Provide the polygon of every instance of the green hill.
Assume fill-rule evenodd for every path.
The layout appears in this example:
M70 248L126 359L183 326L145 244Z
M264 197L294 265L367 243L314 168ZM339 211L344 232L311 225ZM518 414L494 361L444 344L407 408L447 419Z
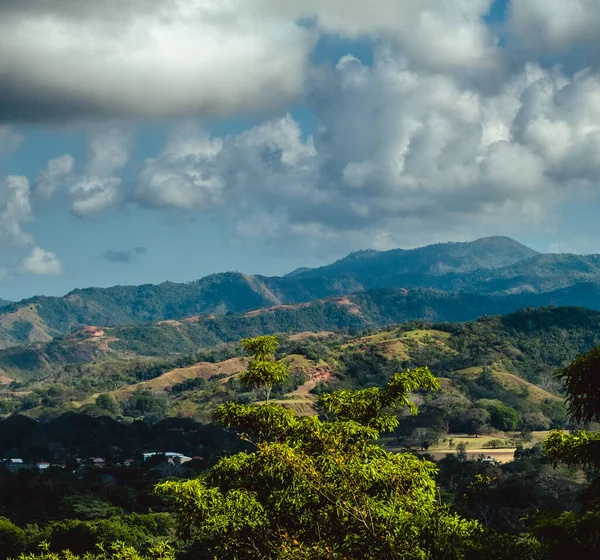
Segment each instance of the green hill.
M513 408L532 425L559 426L564 420L564 407L551 374L600 342L600 312L579 308L555 308L525 309L503 316L488 316L462 323L415 321L384 329L356 327L352 332L308 331L296 335L280 334L281 352L287 355L294 375L287 385L277 390L277 400L303 414L311 414L315 391L374 386L386 381L394 372L425 365L441 380L447 396L427 403L432 416L440 405L450 414L449 407L491 406L491 400ZM4 380L0 395L5 410L23 409L38 419L74 407L92 407L98 394L108 392L123 406L140 394L153 395L175 414L203 417L217 404L231 398L255 398L236 382L236 375L245 368L237 333L246 330L242 336L260 334L268 324L273 330L277 323L254 322L267 318L280 320L293 310L288 308L226 317L220 321L239 321L228 325L213 319L206 322L171 322L148 326L90 329L38 345L11 348L0 352L0 367ZM338 308L357 317L358 304L338 300ZM336 318L331 307L324 305L322 317ZM452 414L456 425L460 424L459 412ZM219 347L200 349L218 342ZM304 328L307 323L298 323L298 330Z
M305 269L292 273L293 278L315 278L324 279L329 278L352 277L367 289L399 286L438 287L424 285L423 282L435 283L437 278L450 274L465 273L481 269L494 269L506 266L537 255L537 252L507 237L487 237L472 242L460 243L440 243L410 250L396 249L382 252L373 250L358 251L330 265L314 269Z
M445 243L411 250L365 251L354 253L331 265L315 269L299 269L284 277L251 276L234 272L211 275L194 282L78 289L61 298L40 296L7 305L0 310L0 349L25 343L42 343L87 325L120 326L199 317L206 332L200 338L207 342L224 339L221 330L239 335L245 329L297 329L302 325L325 329L359 326L377 326L413 319L467 321L483 314L507 313L522 307L546 305L580 305L600 310L600 256L554 255L540 254L508 238L492 237L468 243ZM251 321L227 316L274 306L278 311ZM332 299L347 296L361 308L361 312L340 311L341 306ZM284 307L308 304L307 308L296 307L286 314ZM207 316L215 316L215 323L205 325ZM404 296L397 291L409 287ZM231 325L241 324L241 330Z
M475 320L480 316L506 314L527 307L540 307L574 299L575 294L554 293L501 296L453 293L432 290L410 289L392 290L386 289L292 305L278 305L238 314L206 315L180 320L166 320L155 323L81 329L67 335L57 335L54 339L27 345L20 345L0 350L0 368L6 371L36 372L46 370L57 364L75 363L96 359L105 359L116 355L133 356L158 356L191 354L201 349L237 341L241 338L263 334L338 331L356 332L366 329L379 329L389 325L418 321L455 323ZM583 291L582 300L594 294L591 286ZM582 313L578 308L568 308L572 314ZM598 313L585 310L593 318ZM600 311L600 298L596 298L597 308Z

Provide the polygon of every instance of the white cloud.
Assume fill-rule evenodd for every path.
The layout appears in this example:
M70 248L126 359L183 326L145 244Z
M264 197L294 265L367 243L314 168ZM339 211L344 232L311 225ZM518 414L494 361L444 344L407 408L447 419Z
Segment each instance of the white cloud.
M483 70L498 66L500 53L496 47L497 40L482 19L489 11L493 0L380 0L373 2L356 0L258 0L258 4L266 11L280 14L293 20L300 18L316 18L316 25L320 31L352 38L368 35L384 38L391 41L408 57L422 68L445 71L452 70L472 69Z
M534 54L538 54L545 51L558 52L568 51L574 47L584 45L595 48L597 54L600 47L600 36L598 32L600 25L600 0L536 0L518 1L512 0L509 6L509 25L514 36L521 42L523 46Z
M22 176L8 176L5 181L0 180L0 239L5 239L12 243L23 244L33 243L32 237L22 229L22 224L32 220L33 216L30 201L30 193L29 182L27 178Z
M61 263L53 253L36 246L28 257L24 259L23 264L25 270L33 274L40 275L58 275L62 274L62 267Z
M263 124L235 137L211 138L201 131L183 141L172 139L160 156L148 161L140 175L135 195L141 203L153 206L220 213L225 220L233 221L240 236L268 238L277 242L314 239L317 244L338 243L385 246L418 243L502 232L510 234L540 226L552 220L562 201L595 191L600 179L600 92L597 75L584 73L571 78L529 64L497 93L487 93L470 88L458 77L414 69L393 51L384 51L371 69L350 56L341 59L332 81L314 95L314 110L319 122L314 138L303 139L300 127L289 115Z
M96 214L115 204L119 199L119 190L122 180L116 175L128 162L131 143L131 130L122 127L110 125L93 128L89 144L88 157L83 174L73 178L69 182L68 192L71 199L71 208L75 214L82 217Z
M96 214L113 205L118 200L118 188L121 182L121 178L115 177L102 178L96 177L82 177L73 183L69 191L72 198L72 209L74 213L81 217Z
M0 4L0 75L3 83L0 99L5 119L59 119L81 116L123 115L160 116L197 114L203 116L228 114L238 111L266 109L295 97L303 90L314 33L290 20L259 11L255 0L193 0L73 2L63 1L48 3L35 0L31 2Z
M196 208L210 208L223 202L222 191L224 182L215 174L214 161L222 149L222 142L218 140L211 140L205 131L188 127L173 135L162 154L156 158L147 160L140 174L135 195L145 205L155 207L172 207L185 210Z
M65 154L57 158L49 160L46 166L37 179L35 186L36 193L40 196L47 199L51 198L60 187L65 184L73 171L75 160L70 154Z

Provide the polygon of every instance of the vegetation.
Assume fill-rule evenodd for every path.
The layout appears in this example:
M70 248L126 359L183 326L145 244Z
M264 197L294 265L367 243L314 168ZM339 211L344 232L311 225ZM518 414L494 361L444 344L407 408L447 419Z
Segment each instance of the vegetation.
M251 359L246 371L239 376L239 381L244 385L256 388L261 388L265 394L265 400L268 403L273 386L278 383L283 383L286 379L288 375L288 365L282 362L278 362L273 359L273 355L279 344L275 336L262 336L250 339L243 339L241 342L246 352L251 355Z
M454 243L428 246L410 251L366 251L355 253L331 265L312 270L300 270L283 277L248 276L240 273L215 274L184 285L168 282L158 285L124 286L75 290L61 298L39 296L0 307L0 348L22 344L43 342L88 325L128 326L191 318L184 326L193 325L199 315L203 328L190 329L189 340L195 347L288 330L280 328L285 321L297 331L362 326L381 326L413 319L456 321L471 320L483 314L507 313L525 306L538 306L551 304L595 306L599 295L600 261L597 256L542 255L507 238L485 238L471 243ZM241 313L272 306L305 304L313 302L308 310L301 305L295 322L287 309L278 308L284 318L268 318L263 315L227 317L229 313ZM360 314L353 313L344 305L339 305L340 296L371 292L364 302L355 295L351 299L361 310ZM142 332L130 327L135 334L128 338L138 342L135 352L150 351ZM165 346L176 333L175 325L165 325L161 332ZM371 309L382 298L392 304ZM325 303L318 303L325 298L338 298ZM214 316L217 321L211 324L207 316ZM397 290L410 289L406 294Z
M218 424L244 432L243 438L253 443L255 451L232 456L222 460L201 478L182 482L163 482L155 490L173 504L181 535L192 538L196 558L461 558L477 538L480 528L476 523L462 520L437 503L433 477L435 465L412 456L387 453L370 441L382 431L397 427L397 418L388 411L400 405L416 409L407 396L418 387L435 389L439 386L428 370L424 368L395 375L385 388L375 388L352 392L340 391L319 397L319 405L329 419L299 418L275 405L223 405L214 413Z
M228 345L183 355L149 357L115 353L107 360L45 366L45 370L8 370L20 380L5 384L0 401L5 417L0 423L0 558L131 560L226 558L532 558L596 558L600 544L600 493L598 448L600 420L600 313L574 308L525 309L505 317L486 317L464 324L414 322L380 330L358 328L351 332L250 337L239 346ZM171 450L186 456L185 461L160 454Z

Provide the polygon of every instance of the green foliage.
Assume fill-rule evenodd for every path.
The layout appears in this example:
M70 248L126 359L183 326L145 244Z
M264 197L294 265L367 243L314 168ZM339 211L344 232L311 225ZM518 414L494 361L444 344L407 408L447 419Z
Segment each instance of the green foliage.
M579 517L575 512L569 511L558 516L544 515L538 515L535 519L534 532L545 545L547 551L545 557L551 560L561 560L565 558L597 558L600 547L600 511L590 511Z
M595 476L590 486L591 492L591 509L581 517L572 512L566 512L557 517L539 515L537 522L536 529L542 540L547 543L551 558L559 558L567 551L577 557L586 557L597 556L600 550L600 515L598 495L600 464L600 432L578 430L569 434L557 431L552 432L544 442L544 451L555 464L560 462L570 465L582 465L593 469ZM597 348L578 358L557 375L563 382L567 393L566 400L569 405L569 413L576 421L586 422L600 417L600 350Z
M489 423L490 415L488 411L482 408L475 407L469 410L466 414L464 420L464 425L468 434L477 436L489 430Z
M100 395L96 399L96 405L103 409L112 414L117 413L118 409L116 401L108 394L105 393Z
M408 395L418 389L438 390L440 387L438 382L431 374L428 368L418 368L413 371L395 374L383 389L378 387L356 391L349 391L343 390L332 393L320 395L318 402L320 408L325 412L333 415L341 420L355 421L362 425L375 428L378 432L391 431L399 425L397 415L382 412L387 409L393 409L407 406L414 415L417 411L417 407L408 400Z
M0 516L0 560L4 560L18 554L23 549L25 542L25 532L20 528L14 524L9 519Z
M390 454L370 442L382 431L393 428L395 418L385 411L396 406L413 406L407 395L418 387L437 388L437 382L426 368L395 375L384 389L375 388L354 392L345 391L321 396L320 405L329 420L312 417L297 417L290 411L275 405L238 405L231 403L218 408L214 419L223 426L236 429L255 445L255 451L224 458L203 477L183 482L173 481L159 484L155 491L170 502L178 519L181 535L195 539L198 550L205 549L207 558L379 558L461 558L480 533L478 524L462 520L437 503L434 479L435 465L408 454Z
M573 433L567 434L557 431L552 431L544 442L544 449L549 457L556 463L561 462L571 465L581 465L590 466L600 470L600 432L595 432L577 431Z
M165 396L156 395L149 393L139 392L130 396L123 404L123 412L126 416L135 417L143 417L147 415L155 415L160 417L164 417L167 405Z
M105 543L120 542L139 551L147 551L172 535L173 521L167 513L146 515L132 514L124 516L86 521L78 519L70 519L52 522L45 526L42 532L43 541L49 544L50 550L58 552L67 549L76 554L84 554L93 552Z
M558 373L558 378L563 382L567 395L567 401L570 415L577 421L585 423L593 420L600 421L600 345L584 355L579 357L562 371Z
M243 339L241 342L246 352L251 355L251 360L246 370L239 377L239 381L244 385L257 388L262 388L265 392L266 401L268 402L272 388L277 383L282 383L288 377L288 365L282 362L278 362L273 359L273 355L279 344L275 336L262 336L249 339Z
M516 410L498 401L492 400L478 400L478 405L486 409L490 414L490 423L492 427L502 431L515 431L520 420L519 415Z
M141 555L133 548L121 542L115 542L108 546L98 546L98 553L87 553L81 556L74 554L68 550L63 552L51 552L47 543L42 543L39 554L32 553L20 556L19 560L175 560L173 549L167 543L161 543L150 549L146 555Z

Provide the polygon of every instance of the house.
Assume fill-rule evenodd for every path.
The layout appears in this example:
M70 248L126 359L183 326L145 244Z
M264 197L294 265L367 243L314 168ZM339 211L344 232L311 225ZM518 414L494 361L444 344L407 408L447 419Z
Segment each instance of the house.
M487 464L496 465L497 463L497 461L495 459L488 455L486 458L482 459L482 462Z
M143 454L145 460L153 456L158 455L166 457L170 462L174 462L174 460L178 460L180 464L191 460L192 458L180 453L174 452L149 452Z

